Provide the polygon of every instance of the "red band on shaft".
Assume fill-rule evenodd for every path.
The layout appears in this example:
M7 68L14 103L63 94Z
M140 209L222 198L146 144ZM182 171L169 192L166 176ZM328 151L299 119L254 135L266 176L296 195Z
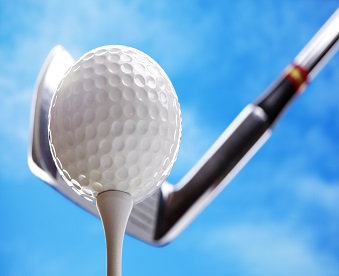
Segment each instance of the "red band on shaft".
M306 87L308 83L308 71L304 68L299 65L292 63L287 69L285 75L286 73L286 77L290 79L295 86L296 90L296 91L300 93Z

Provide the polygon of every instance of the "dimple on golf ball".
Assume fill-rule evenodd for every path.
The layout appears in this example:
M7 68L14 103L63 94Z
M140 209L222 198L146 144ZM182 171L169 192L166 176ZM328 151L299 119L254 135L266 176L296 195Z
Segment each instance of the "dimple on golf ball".
M141 201L153 192L168 176L177 156L181 137L181 113L176 93L168 77L162 69L152 58L136 49L124 46L113 45L97 48L87 53L78 60L66 73L60 83L52 100L49 117L49 138L52 155L59 171L68 185L72 187L75 192L88 198L94 198L101 192L111 190L123 191L131 195L136 203Z

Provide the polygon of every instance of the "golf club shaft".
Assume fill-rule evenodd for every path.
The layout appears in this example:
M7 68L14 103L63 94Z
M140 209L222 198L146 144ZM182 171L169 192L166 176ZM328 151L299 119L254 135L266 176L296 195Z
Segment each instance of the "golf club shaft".
M168 199L163 201L165 206L160 207L157 231L154 235L158 238L166 236L166 240L170 240L193 220L214 198L230 181L264 143L269 138L271 130L284 110L290 103L309 83L337 50L339 33L339 8L281 75L259 98L245 108L219 138L196 165L192 168L174 188L173 192L164 195Z
M295 64L297 64L303 68L308 72L308 77L309 81L313 80L316 75L320 72L323 67L331 58L338 50L339 44L339 7L312 39L297 56L294 61Z

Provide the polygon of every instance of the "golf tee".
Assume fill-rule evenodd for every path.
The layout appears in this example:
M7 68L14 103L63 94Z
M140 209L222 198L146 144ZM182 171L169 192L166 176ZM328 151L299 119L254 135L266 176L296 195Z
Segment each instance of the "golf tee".
M133 201L132 197L128 194L124 192L111 190L100 193L97 197L97 206L103 225L106 239L107 259L107 276L121 276L122 256L122 248L124 235L128 219L132 209L133 205Z

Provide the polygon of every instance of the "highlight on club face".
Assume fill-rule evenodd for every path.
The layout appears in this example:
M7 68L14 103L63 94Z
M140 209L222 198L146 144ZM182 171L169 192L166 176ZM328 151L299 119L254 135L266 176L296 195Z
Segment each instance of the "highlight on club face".
M95 49L85 54L69 68L60 82L52 100L49 115L48 135L53 159L60 174L75 193L89 201L96 200L99 213L105 227L107 247L108 275L120 275L121 251L122 239L133 204L143 200L154 192L159 187L169 174L177 157L181 134L181 112L176 93L168 77L159 65L147 55L133 48L117 45L111 45Z

